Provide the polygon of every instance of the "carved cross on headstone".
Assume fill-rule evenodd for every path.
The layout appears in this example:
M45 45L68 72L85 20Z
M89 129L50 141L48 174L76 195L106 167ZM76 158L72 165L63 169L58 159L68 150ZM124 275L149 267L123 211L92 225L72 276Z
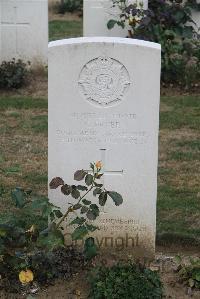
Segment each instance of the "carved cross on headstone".
M101 178L101 182L104 186L104 179L106 175L110 176L110 175L114 176L118 175L122 176L124 171L123 169L121 170L108 170L106 167L106 149L100 149L101 154L100 156L100 160L102 164L101 173L102 171L103 175ZM106 213L104 207L102 208L102 212ZM87 172L91 173L92 172L91 170L87 170Z
M13 7L14 11L14 21L3 21L1 22L1 26L6 26L13 27L13 29L15 32L15 54L21 54L19 53L18 52L18 29L25 27L30 26L30 23L26 22L20 22L18 21L17 6L15 6Z
M101 155L100 160L102 164L101 172L105 175L102 176L101 182L102 180L102 184L104 184L104 176L109 175L114 175L112 176L119 175L123 175L124 170L107 170L106 165L106 149L100 149ZM92 173L92 171L90 170L86 170L87 172Z
M104 185L104 176L107 175L123 175L123 170L108 170L106 167L106 149L100 149L101 154L101 158L100 160L102 164L102 173L104 174L102 178L103 183Z

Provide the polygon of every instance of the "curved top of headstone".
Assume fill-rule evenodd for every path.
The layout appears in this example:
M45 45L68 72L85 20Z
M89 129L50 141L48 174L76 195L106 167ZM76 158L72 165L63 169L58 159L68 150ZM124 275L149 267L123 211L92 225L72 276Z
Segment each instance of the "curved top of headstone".
M76 44L91 43L105 43L110 44L108 43L119 44L132 45L149 48L160 50L161 49L161 45L157 43L146 41L142 40L125 38L117 37L81 37L79 38L75 38L65 39L53 41L49 43L49 48L66 45Z

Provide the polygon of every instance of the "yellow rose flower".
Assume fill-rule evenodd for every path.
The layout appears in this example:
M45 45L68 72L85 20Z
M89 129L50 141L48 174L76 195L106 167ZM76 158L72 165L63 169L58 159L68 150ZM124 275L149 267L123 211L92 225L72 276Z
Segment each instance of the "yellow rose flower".
M101 169L102 168L102 164L101 161L97 161L95 164L96 168Z
M34 277L33 272L30 270L24 270L20 272L19 275L19 279L22 284L25 284L33 281Z
M34 233L35 231L35 225L33 225L30 227L31 228L26 231L28 233Z
M135 26L136 22L135 18L131 17L129 17L129 25L131 26Z

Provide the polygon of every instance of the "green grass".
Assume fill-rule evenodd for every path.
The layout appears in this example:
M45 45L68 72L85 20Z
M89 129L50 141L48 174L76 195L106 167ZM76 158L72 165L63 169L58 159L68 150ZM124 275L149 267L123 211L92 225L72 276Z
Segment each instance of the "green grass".
M42 184L40 183L46 184L47 187L47 184L48 178L47 174L39 174L36 172L31 172L27 174L22 178L25 180L31 184L31 185L36 184Z
M200 215L200 201L198 195L198 190L194 190L180 189L166 185L158 188L157 218L157 236L164 236L165 241L178 242L183 243L187 243L186 240L188 240L188 246L190 243L191 237L200 244L200 227L194 223L197 221L198 224L198 219ZM168 237L165 239L166 235Z
M10 175L14 174L22 172L21 171L21 166L19 165L14 165L5 169L4 170L5 175L9 175L12 174Z
M185 152L177 151L175 151L170 153L169 158L171 160L186 161L199 160L200 162L200 157L199 153Z
M160 118L160 128L163 129L179 129L185 127L190 129L194 129L199 130L200 126L200 102L199 97L195 96L187 96L183 97L163 97L161 101L171 108L170 111L166 111L161 113Z
M200 167L200 96L181 96L177 97L161 97L161 109L163 104L165 108L160 114L160 143L159 168L158 175L159 181L158 192L157 215L157 234L162 237L165 241L177 242L185 240L189 244L193 244L192 240L196 240L200 243L200 200L199 189Z
M0 97L0 112L4 111L10 108L19 109L47 109L48 103L47 99L36 98L28 97L17 96L14 96L10 97ZM17 112L16 111L14 116L16 117Z
M62 39L82 36L82 21L72 21L58 20L54 20L49 22L49 39L50 41Z
M177 146L179 146L179 147L193 150L197 150L200 151L200 138L199 140L195 139L196 140L189 140L181 141L177 142Z
M36 133L47 133L48 127L48 116L46 115L38 115L31 118L31 130Z

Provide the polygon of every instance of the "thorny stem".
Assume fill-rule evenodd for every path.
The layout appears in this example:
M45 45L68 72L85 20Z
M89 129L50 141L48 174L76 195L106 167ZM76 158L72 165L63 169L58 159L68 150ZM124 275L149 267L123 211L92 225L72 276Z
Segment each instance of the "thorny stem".
M56 228L60 228L59 227L64 220L66 219L69 214L70 213L74 211L73 208L73 206L70 206L66 212L62 217L58 223L57 222ZM93 189L94 185L92 182L92 185L88 191L82 196L80 198L77 204L79 204L84 197Z
M80 198L78 202L78 205L84 197L93 189L94 185L92 182L92 185L88 191L81 197Z
M69 207L65 214L64 214L60 220L56 225L56 228L59 228L60 224L65 220L66 217L67 219L68 214L73 211L72 208L73 207Z

